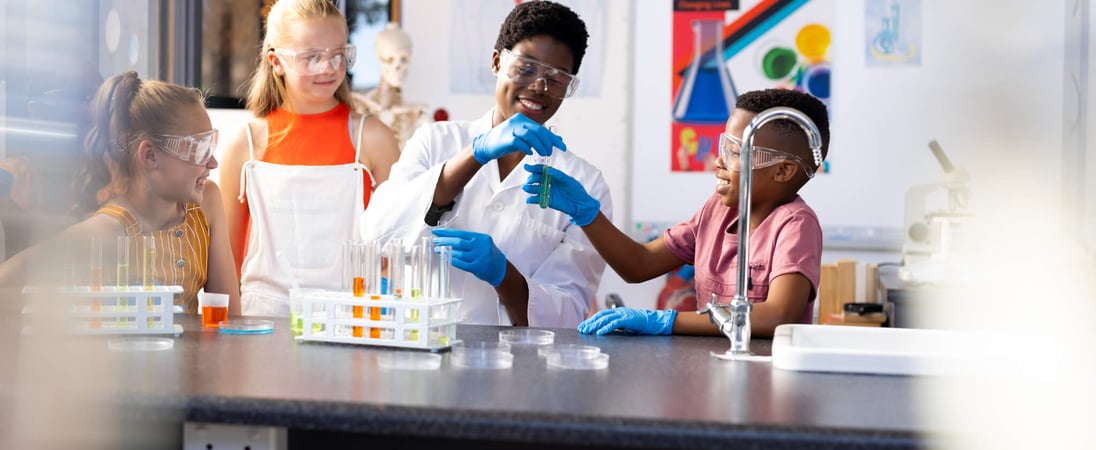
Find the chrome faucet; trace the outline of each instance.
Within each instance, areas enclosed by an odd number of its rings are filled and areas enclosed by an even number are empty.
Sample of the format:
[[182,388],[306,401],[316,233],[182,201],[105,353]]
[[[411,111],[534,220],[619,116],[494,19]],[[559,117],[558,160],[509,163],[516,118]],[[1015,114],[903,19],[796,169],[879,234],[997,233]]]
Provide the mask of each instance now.
[[711,352],[713,356],[722,359],[748,359],[751,355],[749,348],[751,333],[750,315],[752,311],[752,305],[747,297],[750,284],[748,276],[749,260],[750,208],[752,189],[753,142],[756,132],[764,125],[771,121],[785,119],[795,122],[806,133],[816,168],[822,164],[821,148],[822,144],[821,133],[811,119],[796,109],[785,107],[774,107],[758,113],[747,125],[743,133],[740,159],[739,202],[737,268],[736,293],[729,306],[718,305],[715,293],[707,305],[697,311],[698,314],[710,313],[710,319],[731,342],[731,347],[724,353]]

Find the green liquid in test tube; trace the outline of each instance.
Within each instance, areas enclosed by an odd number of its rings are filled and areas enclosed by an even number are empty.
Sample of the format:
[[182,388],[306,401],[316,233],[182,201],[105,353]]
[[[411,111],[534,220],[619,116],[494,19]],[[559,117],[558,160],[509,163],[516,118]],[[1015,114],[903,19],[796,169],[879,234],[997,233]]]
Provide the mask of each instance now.
[[[549,207],[549,198],[551,182],[550,171],[552,161],[552,157],[557,149],[553,148],[552,151],[552,155],[544,156],[534,156],[534,160],[538,163],[543,165],[542,170],[542,180],[540,185],[539,200],[539,206],[543,209]],[[549,130],[554,134],[558,134],[558,126],[548,126]]]

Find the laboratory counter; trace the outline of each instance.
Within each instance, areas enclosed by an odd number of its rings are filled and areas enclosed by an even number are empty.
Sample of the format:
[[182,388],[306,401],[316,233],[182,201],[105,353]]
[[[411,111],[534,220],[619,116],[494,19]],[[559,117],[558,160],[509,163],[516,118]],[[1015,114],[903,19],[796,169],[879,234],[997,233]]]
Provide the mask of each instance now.
[[[287,429],[289,448],[321,448],[371,443],[410,448],[754,448],[916,448],[937,445],[948,433],[926,429],[918,412],[920,393],[937,381],[931,378],[795,372],[773,369],[770,362],[732,362],[712,358],[708,353],[725,351],[730,343],[724,338],[676,336],[581,335],[573,329],[555,329],[555,343],[594,345],[610,356],[607,369],[579,370],[549,368],[534,346],[513,345],[513,367],[506,369],[475,369],[453,366],[450,352],[442,352],[441,368],[433,370],[390,369],[379,366],[377,357],[394,349],[343,344],[297,343],[291,338],[287,319],[276,319],[273,334],[229,335],[201,327],[197,315],[175,315],[185,328],[169,350],[107,352],[107,359],[118,367],[120,390],[108,397],[127,420],[181,425],[185,422],[273,426]],[[459,325],[456,338],[465,342],[496,341],[503,327]],[[757,354],[770,355],[771,341],[754,338],[750,348]],[[82,338],[81,345],[106,346],[108,337]]]

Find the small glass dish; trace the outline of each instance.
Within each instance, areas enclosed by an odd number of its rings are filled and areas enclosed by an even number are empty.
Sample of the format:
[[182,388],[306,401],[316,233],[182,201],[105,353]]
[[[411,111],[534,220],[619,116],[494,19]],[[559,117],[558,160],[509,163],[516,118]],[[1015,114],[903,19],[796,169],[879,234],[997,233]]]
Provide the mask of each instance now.
[[515,345],[551,345],[554,341],[554,332],[546,330],[520,328],[518,329],[511,329],[499,331],[499,341]]
[[434,353],[428,353],[405,351],[384,352],[378,356],[378,364],[380,368],[394,370],[435,370],[440,368],[442,359],[442,355]]
[[108,349],[112,351],[123,352],[154,351],[163,351],[173,349],[174,344],[174,340],[170,338],[156,337],[126,337],[112,339],[108,341]]
[[232,319],[220,322],[219,327],[221,333],[232,334],[267,334],[273,332],[274,324],[272,321],[259,319]]
[[[579,370],[593,370],[604,369],[608,367],[609,354],[600,353],[600,349],[596,347],[578,345],[580,346],[569,347],[561,346],[554,351],[549,352],[545,355],[547,366],[551,368]],[[590,348],[597,349],[597,352],[591,351]]]
[[602,354],[600,348],[595,346],[574,344],[558,344],[560,345],[546,346],[538,348],[538,357],[544,357],[564,351],[576,357],[595,358],[598,354]]
[[502,369],[511,368],[513,363],[513,355],[510,351],[510,344],[501,342],[476,342],[468,343],[463,342],[452,345],[451,361],[455,366],[469,368]]

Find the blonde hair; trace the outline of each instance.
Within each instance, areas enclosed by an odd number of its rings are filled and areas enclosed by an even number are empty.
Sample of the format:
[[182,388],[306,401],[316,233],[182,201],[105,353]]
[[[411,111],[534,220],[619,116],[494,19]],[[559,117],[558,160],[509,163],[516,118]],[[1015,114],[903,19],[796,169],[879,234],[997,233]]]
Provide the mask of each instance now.
[[107,79],[99,88],[91,104],[92,123],[85,140],[84,153],[85,161],[75,179],[77,201],[72,211],[81,216],[94,212],[105,201],[125,193],[135,170],[136,149],[140,142],[153,136],[176,134],[183,109],[187,107],[204,106],[204,96],[199,90],[156,80],[141,80],[133,70]]
[[[257,117],[265,117],[272,111],[288,101],[284,79],[274,73],[268,54],[278,48],[292,41],[293,37],[290,33],[290,26],[297,21],[306,19],[334,17],[339,18],[345,33],[349,34],[345,18],[342,13],[331,0],[280,0],[271,5],[266,15],[265,34],[256,69],[250,79],[246,105]],[[345,77],[333,96],[340,102],[348,106],[352,105],[349,77]]]

